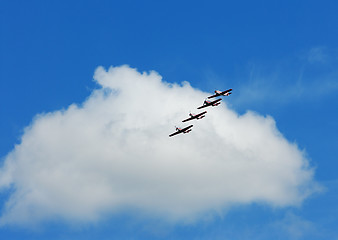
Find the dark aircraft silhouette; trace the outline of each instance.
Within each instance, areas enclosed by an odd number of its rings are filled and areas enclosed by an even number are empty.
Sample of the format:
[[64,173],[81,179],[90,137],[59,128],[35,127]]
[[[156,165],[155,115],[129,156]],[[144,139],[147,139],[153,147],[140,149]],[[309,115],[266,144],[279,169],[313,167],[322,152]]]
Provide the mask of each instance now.
[[220,99],[215,99],[217,100],[211,101],[205,100],[202,106],[201,106],[196,109],[200,109],[210,106],[217,106],[221,103],[219,102],[223,99],[218,98]]
[[215,90],[215,94],[213,95],[208,97],[209,99],[214,97],[223,96],[230,96],[228,95],[232,94],[232,89],[230,89],[223,91]]
[[186,134],[184,133],[188,133],[192,130],[190,128],[194,126],[192,125],[189,126],[184,128],[182,128],[176,127],[176,132],[173,133],[168,136],[171,137],[178,134],[182,133]]
[[182,121],[183,122],[189,121],[195,119],[200,119],[204,118],[206,113],[208,112],[206,111],[203,112],[195,115],[191,113],[189,114],[190,116],[190,118],[188,118]]

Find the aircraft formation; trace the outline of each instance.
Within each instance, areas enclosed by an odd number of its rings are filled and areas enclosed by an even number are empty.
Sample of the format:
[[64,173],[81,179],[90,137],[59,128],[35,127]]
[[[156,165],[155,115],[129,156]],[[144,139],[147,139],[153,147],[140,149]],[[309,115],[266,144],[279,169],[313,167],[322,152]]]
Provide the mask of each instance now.
[[[219,98],[218,99],[211,101],[206,99],[203,104],[202,106],[197,107],[197,109],[200,109],[205,108],[211,106],[217,106],[222,102],[219,102],[223,99]],[[189,133],[192,129],[193,125],[189,125],[189,126],[182,128],[176,127],[175,125],[176,131],[168,136],[171,137],[181,133]],[[182,120],[182,122],[186,122],[195,119],[200,119],[204,118],[207,111],[203,111],[203,112],[196,114],[194,114],[190,113],[189,115],[190,117],[186,119]],[[209,96],[208,99],[210,99],[215,97],[226,96],[230,96],[228,95],[232,94],[232,89],[227,89],[229,90],[222,91],[216,90],[214,95]]]

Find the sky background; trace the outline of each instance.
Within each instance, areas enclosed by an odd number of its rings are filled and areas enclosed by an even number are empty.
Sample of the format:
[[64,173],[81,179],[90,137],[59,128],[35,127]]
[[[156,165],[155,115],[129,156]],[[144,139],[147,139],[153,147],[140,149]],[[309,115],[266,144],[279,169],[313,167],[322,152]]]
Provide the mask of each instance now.
[[[162,76],[164,81],[171,83],[189,82],[192,87],[211,94],[216,89],[224,90],[231,87],[234,93],[225,99],[228,107],[239,114],[244,114],[249,110],[264,116],[273,116],[278,129],[289,142],[297,144],[299,149],[305,152],[311,166],[315,168],[314,180],[321,185],[321,190],[309,196],[298,206],[275,207],[265,204],[256,203],[232,205],[225,213],[208,215],[191,223],[168,223],[142,217],[130,210],[106,216],[98,222],[79,224],[56,218],[33,226],[5,225],[0,227],[0,239],[214,239],[338,239],[337,221],[338,181],[337,175],[338,137],[338,94],[338,3],[333,1],[197,1],[17,1],[2,0],[0,4],[0,116],[0,156],[2,165],[7,155],[21,140],[25,127],[29,126],[36,115],[67,108],[70,104],[82,104],[99,85],[92,79],[98,66],[106,68],[126,64],[141,72],[154,70]],[[12,190],[2,188],[0,194],[0,208],[2,213]],[[138,101],[160,101],[140,94]]]

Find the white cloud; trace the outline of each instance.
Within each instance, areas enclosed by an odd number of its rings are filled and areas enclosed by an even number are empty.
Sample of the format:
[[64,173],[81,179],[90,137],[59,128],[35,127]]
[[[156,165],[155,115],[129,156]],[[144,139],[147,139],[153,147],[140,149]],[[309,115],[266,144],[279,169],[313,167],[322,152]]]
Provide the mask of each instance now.
[[270,235],[272,231],[273,232],[279,232],[279,235],[284,234],[282,233],[286,234],[285,238],[290,239],[306,239],[310,236],[319,235],[318,228],[318,226],[312,222],[301,217],[289,211],[288,211],[282,219],[271,224]]
[[0,170],[0,185],[2,189],[13,187],[13,191],[4,208],[1,219],[2,224],[24,224],[58,218],[68,221],[83,222],[96,221],[107,215],[130,209],[149,215],[169,220],[181,220],[194,219],[205,212],[224,209],[236,204],[249,204],[253,202],[259,202],[281,207],[298,205],[310,194],[315,191],[317,186],[313,179],[313,172],[304,153],[294,144],[287,141],[278,130],[272,116],[263,117],[251,111],[241,116],[227,108],[225,101],[218,108],[209,109],[205,118],[194,122],[193,132],[185,135],[181,134],[172,138],[167,136],[174,131],[173,126],[186,117],[190,110],[196,109],[208,94],[193,88],[187,82],[182,85],[165,83],[157,72],[141,73],[127,66],[112,67],[106,72],[101,66],[96,70],[94,78],[102,87],[94,91],[88,99],[80,106],[74,104],[63,110],[37,115],[30,126],[25,129],[21,142],[5,158],[4,165]]
[[338,93],[338,74],[337,67],[338,59],[336,51],[323,47],[314,47],[296,57],[288,57],[272,65],[271,63],[257,64],[251,64],[248,80],[242,79],[238,81],[240,84],[237,88],[236,95],[233,95],[232,102],[237,106],[242,105],[247,106],[253,103],[256,105],[260,104],[272,104],[279,106],[286,104],[293,104],[296,102],[301,102],[318,101],[330,95]]
[[310,63],[324,63],[328,61],[329,57],[327,53],[326,54],[327,48],[325,47],[314,47],[310,49],[307,57],[308,57],[309,64]]

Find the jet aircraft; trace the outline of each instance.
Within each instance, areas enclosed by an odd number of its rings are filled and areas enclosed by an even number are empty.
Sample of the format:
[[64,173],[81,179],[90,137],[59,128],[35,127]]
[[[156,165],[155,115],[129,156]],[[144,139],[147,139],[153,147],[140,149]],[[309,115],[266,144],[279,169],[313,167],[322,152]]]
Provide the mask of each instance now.
[[204,118],[206,113],[208,112],[206,111],[203,112],[198,114],[195,114],[197,115],[191,113],[189,114],[190,118],[188,118],[182,121],[182,122],[186,122],[194,119],[200,119]]
[[168,136],[171,137],[178,134],[182,133],[186,134],[184,133],[188,133],[192,130],[190,128],[194,126],[192,125],[189,126],[184,128],[182,128],[176,127],[176,132],[173,133]]
[[217,100],[211,101],[205,100],[202,106],[201,106],[196,109],[200,109],[210,106],[217,106],[221,103],[219,102],[223,99],[218,98],[220,99],[215,99]]
[[209,99],[214,97],[223,96],[230,96],[228,95],[232,94],[232,89],[230,89],[223,91],[215,90],[215,94],[213,95],[208,97]]

